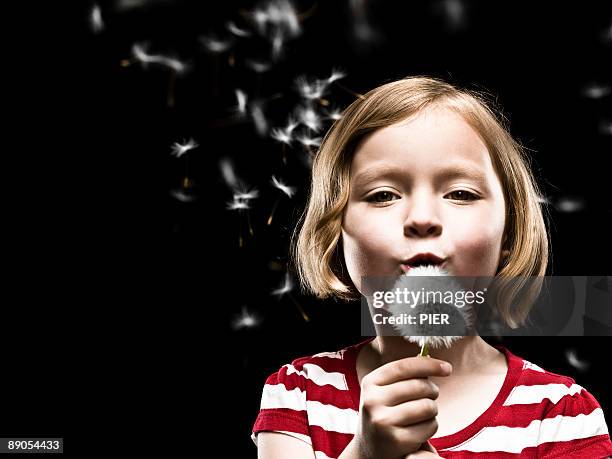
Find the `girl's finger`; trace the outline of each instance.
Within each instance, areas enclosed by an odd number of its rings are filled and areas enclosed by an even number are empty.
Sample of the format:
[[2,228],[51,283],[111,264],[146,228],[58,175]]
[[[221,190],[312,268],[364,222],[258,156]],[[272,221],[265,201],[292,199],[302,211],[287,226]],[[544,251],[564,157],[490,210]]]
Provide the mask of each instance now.
[[420,451],[415,451],[415,452],[405,456],[404,457],[403,459],[430,459],[439,458],[441,457],[436,454],[428,451],[418,450]]

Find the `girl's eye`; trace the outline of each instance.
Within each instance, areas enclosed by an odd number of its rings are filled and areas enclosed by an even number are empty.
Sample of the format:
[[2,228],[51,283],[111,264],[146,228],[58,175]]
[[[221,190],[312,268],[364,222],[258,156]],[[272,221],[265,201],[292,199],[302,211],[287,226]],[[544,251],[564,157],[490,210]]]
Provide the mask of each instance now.
[[456,190],[452,192],[447,195],[451,195],[460,196],[456,199],[458,200],[475,200],[479,199],[479,197],[473,193],[469,192],[465,190]]
[[382,203],[390,201],[392,199],[384,199],[387,198],[392,198],[395,196],[390,192],[386,191],[382,191],[374,194],[367,198],[368,203],[369,202]]

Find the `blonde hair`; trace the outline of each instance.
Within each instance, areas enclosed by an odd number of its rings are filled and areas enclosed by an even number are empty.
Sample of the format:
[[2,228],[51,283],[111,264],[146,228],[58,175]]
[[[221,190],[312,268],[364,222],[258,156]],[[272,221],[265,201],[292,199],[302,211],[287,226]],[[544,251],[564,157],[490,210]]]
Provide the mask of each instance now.
[[[506,125],[507,121],[499,111],[491,108],[494,104],[487,100],[488,94],[459,88],[437,78],[415,76],[388,83],[373,89],[350,105],[327,133],[313,161],[311,186],[308,201],[293,234],[291,244],[291,256],[302,290],[322,299],[333,297],[348,301],[358,299],[360,295],[347,273],[341,241],[343,213],[349,199],[350,169],[353,155],[359,142],[368,134],[406,119],[435,104],[457,112],[480,135],[490,154],[495,171],[500,178],[506,204],[505,248],[511,252],[500,264],[496,277],[505,278],[528,276],[544,276],[547,267],[550,241],[541,206],[541,195],[523,147],[512,138]],[[524,322],[534,301],[541,291],[541,282],[526,290],[516,280],[499,289],[498,312],[508,325],[515,328]]]

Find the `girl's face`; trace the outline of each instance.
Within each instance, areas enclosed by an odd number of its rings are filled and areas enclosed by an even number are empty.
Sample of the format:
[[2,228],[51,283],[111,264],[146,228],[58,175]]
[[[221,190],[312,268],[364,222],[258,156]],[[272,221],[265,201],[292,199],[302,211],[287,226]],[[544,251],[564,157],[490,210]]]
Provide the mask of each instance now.
[[454,276],[494,276],[499,266],[505,220],[505,205],[503,192],[486,147],[476,132],[458,114],[440,107],[431,107],[408,120],[378,130],[368,136],[358,145],[351,164],[349,200],[343,215],[342,238],[345,260],[351,279],[361,293],[361,276],[396,276],[405,273],[402,264],[416,254],[429,252],[445,260],[444,267]]

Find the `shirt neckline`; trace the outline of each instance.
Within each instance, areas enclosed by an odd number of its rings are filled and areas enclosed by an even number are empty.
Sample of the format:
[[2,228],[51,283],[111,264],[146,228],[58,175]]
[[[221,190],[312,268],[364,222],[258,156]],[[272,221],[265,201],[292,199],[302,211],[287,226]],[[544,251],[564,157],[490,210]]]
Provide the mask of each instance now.
[[[505,401],[516,384],[522,370],[522,363],[520,359],[512,354],[505,346],[499,345],[492,346],[504,354],[508,368],[503,384],[497,395],[491,404],[473,423],[458,431],[452,434],[435,438],[429,440],[436,449],[441,450],[455,446],[464,442],[475,435],[479,431],[493,422],[498,414]],[[358,381],[356,365],[356,359],[360,349],[365,345],[377,338],[375,336],[347,348],[345,355],[347,366],[347,379],[350,395],[356,410],[359,411],[360,393],[360,386]]]

